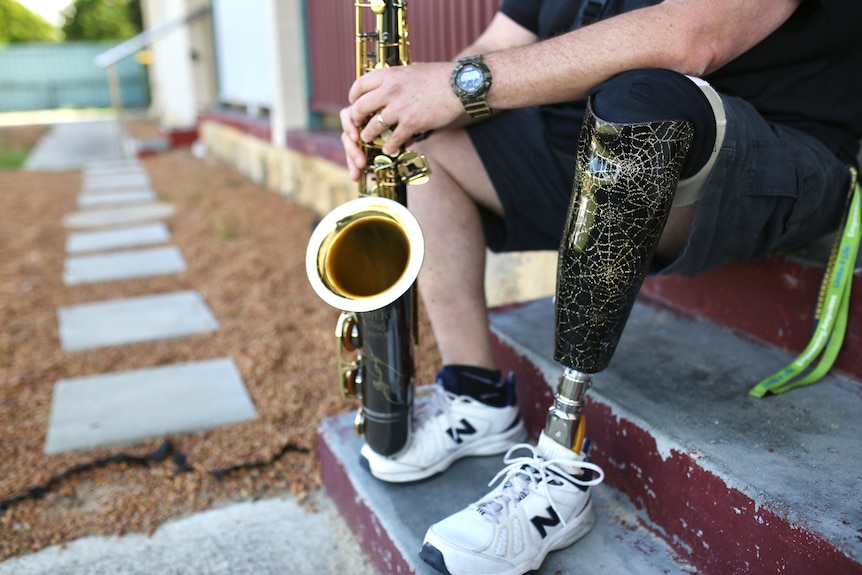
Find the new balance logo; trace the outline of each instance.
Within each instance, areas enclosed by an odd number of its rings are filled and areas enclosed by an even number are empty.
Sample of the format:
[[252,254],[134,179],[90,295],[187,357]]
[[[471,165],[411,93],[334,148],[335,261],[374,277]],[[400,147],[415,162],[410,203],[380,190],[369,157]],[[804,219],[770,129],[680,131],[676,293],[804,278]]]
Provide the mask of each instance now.
[[457,444],[461,444],[463,441],[460,436],[475,434],[477,431],[467,420],[462,418],[459,423],[463,427],[454,427],[447,430],[446,432]]
[[550,517],[534,516],[531,520],[531,522],[543,538],[547,537],[546,527],[556,527],[561,521],[555,510],[550,506],[545,509],[550,515]]

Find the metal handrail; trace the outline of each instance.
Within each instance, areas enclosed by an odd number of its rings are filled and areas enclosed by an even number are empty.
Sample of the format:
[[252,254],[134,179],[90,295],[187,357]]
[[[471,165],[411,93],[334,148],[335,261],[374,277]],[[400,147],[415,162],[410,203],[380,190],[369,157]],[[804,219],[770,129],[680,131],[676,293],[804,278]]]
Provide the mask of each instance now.
[[133,54],[156,41],[175,29],[184,25],[202,16],[209,14],[211,10],[211,5],[207,4],[192,11],[180,18],[175,19],[146,30],[100,54],[94,60],[95,65],[101,68],[106,68]]

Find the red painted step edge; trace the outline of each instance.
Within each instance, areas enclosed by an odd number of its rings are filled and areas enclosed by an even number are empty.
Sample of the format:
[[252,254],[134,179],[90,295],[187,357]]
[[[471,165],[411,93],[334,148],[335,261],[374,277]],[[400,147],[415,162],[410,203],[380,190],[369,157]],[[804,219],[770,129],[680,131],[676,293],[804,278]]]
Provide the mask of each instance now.
[[327,441],[317,438],[317,453],[320,461],[321,475],[325,480],[326,490],[363,549],[370,550],[367,554],[378,573],[396,573],[409,574],[414,572],[404,559],[401,552],[388,536],[385,528],[380,524],[376,515],[357,494],[351,482],[347,471],[329,447]]

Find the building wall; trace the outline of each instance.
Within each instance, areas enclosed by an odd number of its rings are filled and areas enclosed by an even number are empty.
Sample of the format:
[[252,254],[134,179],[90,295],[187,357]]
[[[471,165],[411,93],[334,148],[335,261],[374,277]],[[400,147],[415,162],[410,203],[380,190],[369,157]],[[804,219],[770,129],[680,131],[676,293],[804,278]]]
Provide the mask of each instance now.
[[244,109],[251,116],[261,115],[273,107],[273,62],[279,57],[270,30],[272,16],[272,0],[261,0],[251,3],[234,0],[213,0],[212,4],[219,97],[221,103]]
[[[213,48],[210,16],[202,16],[184,26],[178,27],[156,41],[149,47],[152,57],[149,70],[152,94],[151,115],[167,129],[186,129],[196,125],[198,111],[217,104],[217,93],[215,87],[215,56]],[[197,8],[208,4],[207,0],[143,0],[142,7],[145,24],[148,29],[182,18]]]
[[272,0],[271,23],[270,31],[278,57],[274,59],[272,66],[273,88],[273,99],[270,120],[273,129],[272,142],[278,146],[286,146],[286,131],[308,128],[310,122],[309,105],[308,71],[306,64],[306,47],[305,16],[302,0]]

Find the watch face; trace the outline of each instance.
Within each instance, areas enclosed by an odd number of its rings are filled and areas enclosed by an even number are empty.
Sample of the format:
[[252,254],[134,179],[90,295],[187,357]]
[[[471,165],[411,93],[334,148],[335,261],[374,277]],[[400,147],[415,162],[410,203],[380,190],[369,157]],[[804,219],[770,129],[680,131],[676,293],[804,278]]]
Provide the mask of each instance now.
[[462,68],[455,81],[456,85],[462,90],[468,94],[472,94],[479,90],[485,80],[485,76],[483,72],[475,66],[471,64],[467,64]]

